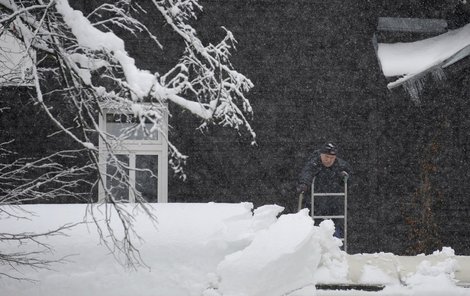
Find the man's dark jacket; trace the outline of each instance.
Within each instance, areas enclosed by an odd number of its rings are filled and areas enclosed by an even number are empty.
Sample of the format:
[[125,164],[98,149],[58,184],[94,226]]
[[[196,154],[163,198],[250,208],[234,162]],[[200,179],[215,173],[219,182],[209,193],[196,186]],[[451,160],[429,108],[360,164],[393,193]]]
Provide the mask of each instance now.
[[[352,172],[350,165],[344,160],[337,157],[335,161],[331,167],[326,167],[322,164],[320,156],[320,150],[315,150],[303,168],[299,178],[299,184],[303,184],[307,185],[308,191],[310,193],[313,178],[315,177],[315,192],[322,192],[335,193],[344,191],[344,179],[340,172],[346,171],[350,177]],[[326,197],[318,199],[318,206],[324,210],[329,211],[331,210],[336,211],[339,205],[337,201],[330,200],[332,199],[330,198],[337,199],[336,197]],[[310,203],[310,198],[306,198],[307,205]],[[330,201],[326,202],[328,198]],[[332,212],[327,214],[333,214]]]

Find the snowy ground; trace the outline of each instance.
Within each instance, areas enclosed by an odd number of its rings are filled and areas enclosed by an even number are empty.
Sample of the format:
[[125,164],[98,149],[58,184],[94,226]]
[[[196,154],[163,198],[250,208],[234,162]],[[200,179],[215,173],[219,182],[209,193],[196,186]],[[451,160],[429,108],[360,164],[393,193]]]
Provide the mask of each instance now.
[[[395,255],[389,254],[347,255],[339,249],[341,242],[333,237],[334,227],[329,220],[317,227],[313,226],[306,210],[296,214],[280,215],[282,208],[273,204],[254,209],[250,203],[230,204],[152,204],[153,210],[158,218],[158,225],[151,223],[142,212],[134,211],[136,228],[143,241],[138,243],[143,259],[149,267],[136,270],[124,269],[107,249],[100,243],[94,224],[81,224],[66,232],[67,236],[53,236],[42,241],[54,247],[54,252],[43,254],[50,258],[59,258],[67,256],[67,262],[53,265],[51,269],[32,269],[0,264],[0,272],[14,276],[28,278],[35,281],[20,281],[0,276],[0,296],[15,295],[53,296],[58,295],[92,295],[213,296],[242,296],[367,295],[453,295],[470,295],[470,290],[456,286],[455,273],[460,269],[450,248],[435,255],[441,256],[442,260],[422,260],[413,270],[398,280],[392,275],[394,268],[383,268],[384,263]],[[33,205],[24,207],[36,214],[28,220],[1,216],[0,233],[15,233],[50,230],[60,225],[90,219],[85,214],[88,208],[84,205]],[[366,284],[385,284],[385,289],[379,292],[335,291],[315,290],[315,283],[350,282],[354,276],[354,281]],[[12,242],[7,244],[2,240],[1,253],[42,250],[42,246],[37,244]],[[94,207],[95,213],[106,209],[103,205]],[[357,263],[357,258],[368,258],[362,265]],[[377,263],[374,258],[385,258],[382,263]],[[129,210],[133,211],[133,205],[128,205]],[[355,268],[354,275],[350,272]]]

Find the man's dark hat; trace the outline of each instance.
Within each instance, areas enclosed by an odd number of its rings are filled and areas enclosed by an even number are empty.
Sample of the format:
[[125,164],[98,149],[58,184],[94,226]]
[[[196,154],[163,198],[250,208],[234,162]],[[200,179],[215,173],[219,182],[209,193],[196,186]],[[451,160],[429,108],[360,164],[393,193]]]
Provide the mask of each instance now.
[[337,148],[335,144],[330,142],[325,144],[324,145],[320,150],[320,153],[331,155],[336,155],[337,153]]

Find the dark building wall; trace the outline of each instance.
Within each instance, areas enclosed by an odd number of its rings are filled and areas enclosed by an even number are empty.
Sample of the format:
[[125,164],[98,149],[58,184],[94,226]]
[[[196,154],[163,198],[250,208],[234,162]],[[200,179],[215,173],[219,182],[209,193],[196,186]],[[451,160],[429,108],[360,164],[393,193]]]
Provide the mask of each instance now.
[[[294,211],[296,204],[295,186],[298,174],[309,152],[328,140],[335,141],[340,145],[341,153],[354,167],[354,185],[351,189],[350,218],[350,246],[363,241],[367,243],[356,248],[357,251],[373,251],[380,247],[374,234],[378,229],[377,207],[381,204],[376,198],[377,182],[376,168],[377,156],[376,142],[378,93],[386,92],[385,81],[380,73],[371,40],[377,18],[371,15],[366,2],[280,1],[238,1],[231,3],[216,1],[206,1],[204,12],[200,19],[202,28],[224,25],[234,33],[238,41],[238,50],[233,56],[234,63],[240,71],[253,80],[255,86],[248,96],[252,100],[254,111],[253,125],[258,134],[256,147],[249,147],[246,141],[238,143],[219,141],[215,144],[217,151],[213,156],[207,156],[213,151],[197,151],[212,144],[186,145],[183,141],[180,146],[193,148],[187,152],[191,157],[187,167],[189,179],[186,183],[170,184],[170,198],[187,200],[187,198],[228,201],[249,200],[258,205],[266,203],[276,203],[286,207],[288,212]],[[182,140],[191,141],[186,135]],[[216,179],[214,186],[209,183]],[[216,138],[217,131],[211,134]]]
[[238,49],[231,57],[235,67],[250,78],[256,86],[248,95],[254,107],[253,126],[257,133],[257,146],[249,146],[250,139],[216,127],[203,136],[196,131],[182,129],[195,124],[186,120],[175,110],[173,140],[190,157],[186,167],[188,181],[170,179],[170,201],[214,201],[227,202],[252,201],[257,206],[268,203],[275,203],[286,207],[287,212],[295,212],[296,202],[295,187],[298,174],[308,153],[327,140],[338,142],[341,156],[350,162],[354,168],[349,204],[349,251],[354,252],[390,251],[401,254],[429,252],[445,245],[453,246],[458,253],[469,253],[468,213],[470,205],[465,196],[468,189],[465,181],[468,169],[467,148],[468,107],[466,102],[468,85],[464,68],[449,74],[444,82],[437,84],[431,80],[427,81],[419,106],[401,89],[390,91],[386,88],[387,81],[381,73],[371,41],[379,16],[444,18],[455,24],[455,3],[408,2],[404,4],[361,1],[344,1],[264,0],[222,1],[206,0],[197,25],[203,39],[208,40],[222,33],[220,26],[225,26],[233,32],[238,42]]
[[[30,198],[22,197],[22,203],[84,203],[97,200],[97,189],[92,186],[97,176],[95,171],[88,169],[81,172],[76,171],[73,177],[56,178],[59,165],[64,169],[83,167],[88,163],[88,152],[84,150],[78,153],[77,143],[58,128],[43,111],[40,105],[30,98],[35,93],[33,87],[1,87],[0,104],[0,144],[3,144],[0,150],[0,161],[2,172],[2,204],[16,203],[15,195],[6,197],[3,194],[14,188],[16,194],[26,191],[25,185],[36,179],[35,185],[36,195],[25,194]],[[50,97],[46,97],[45,101],[54,106],[50,112],[73,133],[78,134],[73,112],[75,111],[66,101],[57,96],[49,101]],[[20,170],[19,165],[35,163],[24,170]],[[70,191],[66,193],[57,189],[66,187]],[[72,158],[66,151],[76,151]],[[70,187],[64,186],[60,182],[70,182]],[[43,195],[39,192],[54,192],[49,195]],[[15,164],[10,167],[4,166],[4,164]],[[37,182],[38,178],[42,182]]]

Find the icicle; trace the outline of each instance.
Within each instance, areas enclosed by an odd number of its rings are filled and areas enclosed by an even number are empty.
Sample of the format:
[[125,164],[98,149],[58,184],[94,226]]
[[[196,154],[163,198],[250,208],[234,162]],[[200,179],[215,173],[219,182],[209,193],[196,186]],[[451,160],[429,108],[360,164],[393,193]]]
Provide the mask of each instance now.
[[431,72],[432,74],[433,79],[438,82],[441,82],[445,80],[446,79],[446,75],[443,69],[439,67],[437,67]]
[[[424,75],[417,78],[408,80],[403,83],[403,86],[405,90],[410,96],[413,102],[418,105],[420,104],[420,99],[419,97],[422,92],[424,88],[425,81],[427,76],[425,75]],[[446,75],[444,71],[441,67],[435,67],[431,72],[431,77],[432,75],[434,81],[438,82],[442,82],[446,79]]]
[[405,90],[410,96],[412,100],[416,105],[420,105],[420,100],[419,96],[421,93],[424,87],[424,81],[425,77],[420,77],[416,79],[409,80],[403,83],[403,86]]

